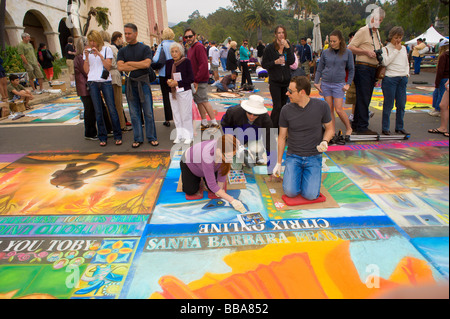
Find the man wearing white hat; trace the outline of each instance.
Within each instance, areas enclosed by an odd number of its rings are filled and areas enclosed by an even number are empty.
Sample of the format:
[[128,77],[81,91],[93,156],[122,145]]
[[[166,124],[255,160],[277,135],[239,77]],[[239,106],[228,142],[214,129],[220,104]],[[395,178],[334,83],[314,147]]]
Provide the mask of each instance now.
[[[263,97],[256,95],[251,95],[248,100],[242,101],[241,105],[229,108],[221,121],[222,128],[225,134],[233,134],[241,143],[247,147],[247,156],[244,157],[245,164],[250,168],[254,166],[254,163],[262,164],[266,161],[269,168],[270,162],[270,156],[271,152],[270,143],[271,136],[276,137],[270,133],[273,127],[271,119],[265,106]],[[267,161],[264,160],[264,153],[267,153]],[[272,154],[276,155],[276,150]],[[275,147],[275,140],[273,144]]]

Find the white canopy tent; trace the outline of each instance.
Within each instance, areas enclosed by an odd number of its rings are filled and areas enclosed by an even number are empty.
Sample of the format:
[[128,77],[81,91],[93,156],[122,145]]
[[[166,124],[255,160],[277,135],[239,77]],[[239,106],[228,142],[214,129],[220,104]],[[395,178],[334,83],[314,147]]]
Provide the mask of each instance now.
[[314,19],[313,37],[312,46],[312,50],[317,53],[322,50],[323,46],[322,45],[322,40],[320,26],[320,19],[318,15],[316,15]]
[[414,45],[417,43],[417,39],[421,38],[425,39],[426,43],[430,45],[436,45],[440,40],[441,39],[445,38],[444,36],[437,32],[435,28],[432,25],[427,31],[415,38],[406,42],[405,44],[408,45]]

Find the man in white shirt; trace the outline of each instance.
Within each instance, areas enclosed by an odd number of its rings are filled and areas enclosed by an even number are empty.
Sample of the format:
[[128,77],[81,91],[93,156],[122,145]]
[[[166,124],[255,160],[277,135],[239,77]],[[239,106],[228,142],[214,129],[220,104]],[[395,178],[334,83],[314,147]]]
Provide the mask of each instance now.
[[219,75],[218,71],[220,64],[220,52],[216,46],[216,43],[213,41],[210,43],[211,45],[209,52],[209,60],[211,67],[212,72],[213,70],[215,83],[219,83]]

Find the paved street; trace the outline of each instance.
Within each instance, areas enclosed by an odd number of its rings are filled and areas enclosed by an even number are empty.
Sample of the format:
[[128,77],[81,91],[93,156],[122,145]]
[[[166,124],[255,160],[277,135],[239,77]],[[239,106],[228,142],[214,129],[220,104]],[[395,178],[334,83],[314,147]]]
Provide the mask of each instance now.
[[[84,140],[83,136],[84,129],[83,125],[66,125],[62,126],[42,125],[37,125],[16,127],[13,125],[2,125],[0,120],[0,149],[2,153],[20,153],[44,151],[68,151],[91,152],[99,151],[99,147],[97,142],[89,141]],[[442,136],[438,136],[427,133],[427,129],[439,126],[439,118],[427,115],[426,112],[412,113],[407,112],[405,115],[405,127],[411,134],[410,141],[437,140],[442,139]],[[424,71],[419,75],[412,75],[407,88],[426,95],[430,96],[432,91],[422,89],[425,87],[429,89],[433,86],[434,82],[435,73]],[[155,114],[157,133],[160,145],[157,149],[169,149],[173,146],[170,140],[170,133],[173,128],[173,122],[170,128],[163,126],[164,117],[163,108],[155,108]],[[133,139],[132,132],[126,132],[123,137],[124,143],[121,147],[117,147],[111,143],[106,147],[105,151],[123,152],[136,151],[131,146]],[[375,112],[375,116],[370,121],[370,128],[381,133],[381,111],[373,108],[371,110]],[[256,88],[260,90],[259,95],[264,92],[268,93],[268,83],[255,83]],[[35,104],[42,100],[46,101],[52,98],[48,93],[42,96],[36,96]],[[156,149],[149,144],[145,144],[145,146],[138,149],[137,151]],[[338,118],[336,122],[337,130],[345,128]],[[412,84],[416,81],[429,83],[427,84]],[[160,85],[153,85],[153,90],[158,90]],[[391,124],[393,120],[396,115],[391,115]],[[251,95],[247,93],[245,97]],[[220,108],[216,104],[216,109]],[[349,109],[345,111],[349,114]]]
[[[80,102],[73,92],[52,98],[44,94],[36,98],[34,108],[22,122],[0,120],[0,298],[187,299],[247,298],[252,299],[324,298],[343,299],[388,297],[397,288],[406,288],[413,296],[421,298],[435,296],[448,298],[449,254],[448,230],[449,214],[449,162],[448,137],[427,133],[427,129],[439,127],[440,118],[428,116],[434,80],[434,72],[423,71],[421,75],[411,77],[408,87],[409,101],[404,127],[411,133],[411,139],[404,141],[351,143],[331,146],[323,157],[322,190],[326,202],[289,206],[282,199],[282,185],[267,179],[263,165],[243,172],[245,182],[235,185],[229,182],[227,193],[242,201],[249,212],[260,212],[266,223],[256,225],[242,224],[229,203],[204,192],[204,198],[189,201],[180,190],[180,152],[169,153],[173,145],[169,135],[174,127],[165,128],[158,85],[153,85],[157,133],[160,146],[156,148],[145,142],[138,150],[132,149],[133,131],[123,133],[123,145],[100,147],[98,141],[84,140],[84,128],[78,117]],[[211,103],[219,115],[251,94],[235,98],[220,97],[211,92]],[[371,110],[375,112],[370,128],[381,133],[382,92],[376,88]],[[255,87],[271,106],[267,83],[257,82]],[[337,118],[337,129],[344,128]],[[403,290],[394,297],[405,296]],[[172,307],[167,313],[179,311]]]

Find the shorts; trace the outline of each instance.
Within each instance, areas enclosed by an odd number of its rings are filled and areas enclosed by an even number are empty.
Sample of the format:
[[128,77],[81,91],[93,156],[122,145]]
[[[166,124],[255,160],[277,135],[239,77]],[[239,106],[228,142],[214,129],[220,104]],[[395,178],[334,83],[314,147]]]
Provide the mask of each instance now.
[[66,65],[68,66],[68,70],[70,75],[74,75],[75,74],[74,71],[74,60],[68,59],[66,59]]
[[34,79],[42,79],[44,78],[44,74],[43,76],[40,66],[38,64],[34,64],[28,63],[29,64],[25,64],[24,66],[28,74],[28,77],[31,82]]
[[43,69],[47,79],[53,78],[54,74],[54,72],[53,67],[51,68]]
[[195,94],[193,94],[195,104],[205,103],[208,102],[208,93],[207,95],[208,84],[206,83],[199,83],[198,86],[197,90]]
[[322,91],[321,95],[325,97],[331,97],[340,99],[344,99],[345,92],[343,90],[345,83],[339,83],[323,82],[322,80],[321,87]]
[[211,63],[211,70],[215,72],[218,72],[219,69],[219,65],[215,65]]
[[302,63],[302,67],[305,72],[306,75],[309,75],[310,73],[310,61],[304,61],[306,62]]
[[351,104],[352,105],[356,104],[356,88],[354,83],[353,81],[349,89],[346,93],[345,103],[347,104]]

